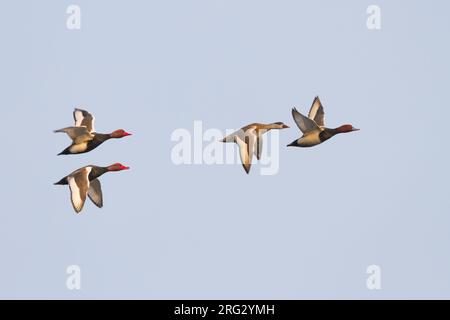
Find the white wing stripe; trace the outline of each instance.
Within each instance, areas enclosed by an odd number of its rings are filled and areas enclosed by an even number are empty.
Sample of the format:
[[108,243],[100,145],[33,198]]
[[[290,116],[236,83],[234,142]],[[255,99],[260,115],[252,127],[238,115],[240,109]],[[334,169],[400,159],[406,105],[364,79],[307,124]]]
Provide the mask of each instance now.
[[96,132],[95,129],[95,117],[93,116],[92,115],[91,129],[92,127],[91,132]]
[[81,126],[81,124],[84,118],[82,112],[80,110],[76,110],[75,113],[75,117],[76,121],[75,126]]

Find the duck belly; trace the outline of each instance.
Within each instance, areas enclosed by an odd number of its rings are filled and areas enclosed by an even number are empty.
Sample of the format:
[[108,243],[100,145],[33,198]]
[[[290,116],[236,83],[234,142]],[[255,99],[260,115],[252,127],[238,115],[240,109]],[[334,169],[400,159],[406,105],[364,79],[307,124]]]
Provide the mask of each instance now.
[[307,135],[302,136],[298,141],[298,145],[301,147],[311,147],[319,144],[322,142],[319,135],[319,132],[315,132]]

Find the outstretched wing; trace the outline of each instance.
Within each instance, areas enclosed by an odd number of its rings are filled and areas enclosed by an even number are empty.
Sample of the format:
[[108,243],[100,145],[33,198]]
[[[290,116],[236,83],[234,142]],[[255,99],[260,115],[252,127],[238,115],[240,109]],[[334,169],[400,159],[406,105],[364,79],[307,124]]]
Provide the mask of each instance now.
[[316,122],[317,125],[322,127],[325,126],[324,121],[324,110],[322,105],[318,96],[316,96],[310,109],[308,117]]
[[251,161],[254,153],[256,141],[257,140],[256,136],[255,131],[254,129],[250,129],[245,132],[245,135],[244,140],[240,138],[237,134],[235,137],[235,142],[238,144],[239,148],[241,161],[245,171],[248,174],[250,170],[251,166]]
[[263,133],[268,132],[265,130],[257,130],[255,148],[255,154],[258,160],[260,160],[262,152],[263,144],[263,136],[262,138]]
[[88,131],[87,127],[81,126],[83,127],[70,127],[64,128],[57,130],[53,131],[56,133],[61,132],[65,133],[72,139],[75,144],[78,144],[93,140],[94,136]]
[[76,108],[73,113],[74,118],[76,127],[85,126],[90,133],[95,132],[94,124],[95,120],[95,117],[90,113],[88,111]]
[[305,134],[315,130],[320,129],[318,125],[317,125],[315,121],[303,115],[294,107],[292,110],[292,115],[294,119],[294,120],[301,131]]
[[88,195],[91,200],[97,207],[102,208],[103,206],[103,201],[101,185],[100,181],[97,179],[93,179],[95,180],[90,181],[90,186],[88,190]]
[[74,209],[78,214],[83,209],[88,191],[90,183],[88,177],[91,170],[91,167],[86,167],[77,171],[68,177],[68,182],[71,193],[71,201]]

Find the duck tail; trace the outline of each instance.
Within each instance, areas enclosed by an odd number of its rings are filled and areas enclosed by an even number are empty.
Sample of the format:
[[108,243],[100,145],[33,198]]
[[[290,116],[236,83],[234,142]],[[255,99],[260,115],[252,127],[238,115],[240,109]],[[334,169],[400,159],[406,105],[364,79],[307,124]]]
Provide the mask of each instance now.
[[57,156],[62,155],[66,155],[71,154],[70,149],[70,147],[69,147],[65,149],[56,155],[59,155]]
[[235,138],[234,135],[229,135],[220,140],[220,142],[228,143],[233,142],[235,142]]
[[65,176],[64,178],[63,178],[59,181],[53,184],[56,185],[65,185],[67,184],[67,180]]

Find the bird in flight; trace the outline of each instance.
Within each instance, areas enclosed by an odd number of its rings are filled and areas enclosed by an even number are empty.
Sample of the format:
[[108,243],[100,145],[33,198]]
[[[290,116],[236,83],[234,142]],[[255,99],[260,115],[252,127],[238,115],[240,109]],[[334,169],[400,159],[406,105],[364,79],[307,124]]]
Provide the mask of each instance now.
[[69,185],[72,205],[76,213],[80,213],[84,206],[86,198],[89,197],[94,204],[99,208],[103,208],[103,196],[99,177],[108,172],[112,172],[126,170],[130,168],[118,163],[105,167],[91,165],[83,167],[66,176],[54,184],[57,185]]
[[319,144],[331,138],[337,134],[350,132],[359,130],[348,124],[343,125],[337,128],[326,128],[324,122],[324,110],[319,98],[316,96],[310,109],[308,117],[307,117],[302,114],[294,107],[292,110],[292,115],[296,124],[304,135],[287,146],[302,147],[311,147]]
[[267,132],[273,129],[281,129],[290,128],[282,122],[276,122],[269,124],[254,123],[243,127],[237,131],[225,137],[222,141],[226,143],[233,142],[237,144],[239,148],[240,156],[242,164],[247,175],[250,171],[253,155],[256,155],[257,159],[260,161],[263,144],[263,140],[262,135]]
[[64,128],[53,131],[65,133],[72,139],[72,144],[57,155],[77,154],[89,152],[97,147],[107,140],[121,138],[132,134],[121,129],[113,131],[112,133],[106,134],[96,133],[94,126],[95,118],[92,114],[85,110],[79,109],[75,109],[73,113],[75,124],[74,126]]

